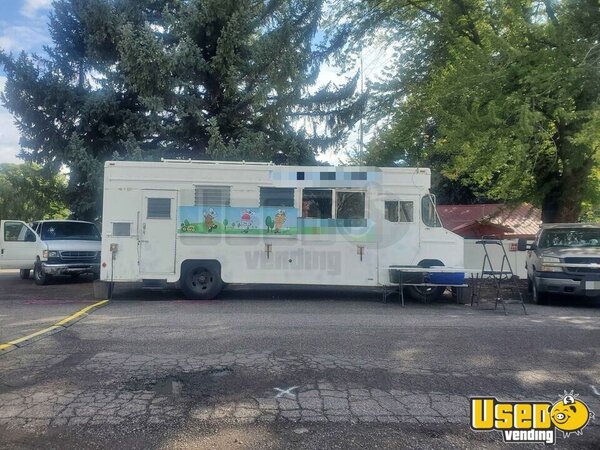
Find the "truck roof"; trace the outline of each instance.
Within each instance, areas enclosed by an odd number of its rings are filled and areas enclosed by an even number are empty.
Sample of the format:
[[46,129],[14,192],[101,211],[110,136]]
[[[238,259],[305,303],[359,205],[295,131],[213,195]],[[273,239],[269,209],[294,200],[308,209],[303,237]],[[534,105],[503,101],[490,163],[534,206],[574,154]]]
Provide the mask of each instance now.
[[542,229],[553,229],[572,228],[576,229],[591,228],[600,228],[600,223],[551,223],[547,224],[541,224],[540,227]]
[[224,166],[231,168],[263,168],[267,169],[272,168],[276,168],[288,170],[313,171],[319,171],[337,169],[342,169],[352,171],[361,171],[377,169],[392,172],[412,174],[414,173],[431,174],[430,168],[418,167],[388,167],[366,166],[339,166],[317,165],[307,166],[285,165],[278,165],[271,162],[228,161],[196,160],[189,159],[185,160],[167,159],[163,159],[160,161],[153,162],[149,161],[107,161],[104,167],[117,166],[138,166],[142,167],[153,166],[157,167],[171,165],[177,165],[181,166],[190,165],[199,167]]

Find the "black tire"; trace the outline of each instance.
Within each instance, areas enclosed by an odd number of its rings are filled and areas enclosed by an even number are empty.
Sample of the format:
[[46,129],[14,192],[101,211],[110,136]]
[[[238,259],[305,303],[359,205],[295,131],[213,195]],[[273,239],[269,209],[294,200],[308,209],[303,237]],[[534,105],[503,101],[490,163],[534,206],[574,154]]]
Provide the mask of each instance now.
[[408,293],[410,297],[421,302],[432,301],[439,299],[443,294],[447,288],[445,286],[435,287],[407,286],[406,288]]
[[209,264],[199,264],[188,267],[183,274],[181,278],[181,288],[183,292],[188,299],[213,299],[220,293],[223,287],[223,283],[221,279],[220,274],[215,265]]
[[[442,296],[446,289],[446,286],[426,286],[407,286],[406,291],[410,297],[418,301],[423,302],[438,300]],[[437,266],[443,266],[443,262],[436,260],[431,260],[427,259],[422,261],[417,265],[420,267],[427,268]]]
[[21,279],[28,279],[30,278],[30,274],[31,270],[29,269],[21,269],[19,274]]
[[34,267],[34,271],[33,275],[34,277],[34,281],[36,285],[44,285],[48,284],[52,277],[42,271],[42,267],[41,264],[37,263]]
[[544,292],[540,292],[538,289],[537,283],[536,283],[535,279],[533,279],[531,285],[532,283],[532,303],[542,305],[547,304],[548,300],[548,294]]

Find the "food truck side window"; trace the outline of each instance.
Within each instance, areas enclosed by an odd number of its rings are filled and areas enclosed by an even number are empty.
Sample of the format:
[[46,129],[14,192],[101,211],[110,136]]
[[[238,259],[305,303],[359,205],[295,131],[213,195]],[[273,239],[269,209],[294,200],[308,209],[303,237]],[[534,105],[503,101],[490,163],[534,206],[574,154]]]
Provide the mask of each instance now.
[[328,219],[332,218],[332,205],[333,191],[330,189],[304,189],[302,196],[302,217],[307,218]]

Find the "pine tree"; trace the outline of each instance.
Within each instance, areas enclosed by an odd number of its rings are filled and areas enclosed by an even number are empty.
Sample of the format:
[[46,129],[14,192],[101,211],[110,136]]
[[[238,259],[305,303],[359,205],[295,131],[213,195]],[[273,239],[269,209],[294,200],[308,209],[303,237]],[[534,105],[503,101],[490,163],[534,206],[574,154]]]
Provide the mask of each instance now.
[[[17,56],[0,53],[0,61],[8,77],[2,103],[13,113],[21,134],[22,158],[58,169],[62,165],[69,167],[69,202],[75,218],[96,219],[101,210],[102,165],[108,159],[207,158],[271,161],[278,152],[284,152],[289,163],[305,164],[314,162],[316,152],[344,138],[348,128],[358,117],[362,104],[355,96],[356,77],[342,87],[328,86],[312,94],[308,88],[315,82],[321,65],[341,43],[316,38],[323,12],[323,0],[56,0],[50,18],[50,31],[53,43],[42,56],[21,54]],[[327,125],[325,132],[307,131],[318,127],[298,127],[298,118]]]

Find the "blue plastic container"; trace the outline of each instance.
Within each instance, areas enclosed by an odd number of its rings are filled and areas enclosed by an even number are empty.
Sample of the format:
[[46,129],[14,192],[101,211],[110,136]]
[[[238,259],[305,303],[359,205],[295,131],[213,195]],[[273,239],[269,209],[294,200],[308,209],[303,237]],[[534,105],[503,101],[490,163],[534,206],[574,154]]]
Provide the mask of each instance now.
[[429,274],[429,279],[431,284],[450,285],[459,285],[464,284],[465,273],[460,272],[435,272]]

